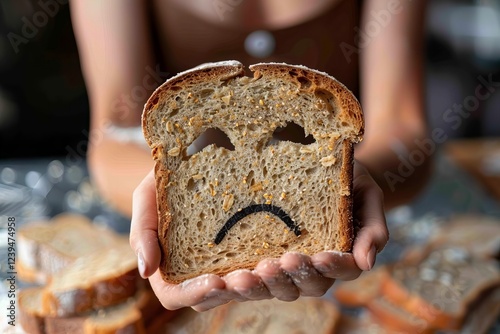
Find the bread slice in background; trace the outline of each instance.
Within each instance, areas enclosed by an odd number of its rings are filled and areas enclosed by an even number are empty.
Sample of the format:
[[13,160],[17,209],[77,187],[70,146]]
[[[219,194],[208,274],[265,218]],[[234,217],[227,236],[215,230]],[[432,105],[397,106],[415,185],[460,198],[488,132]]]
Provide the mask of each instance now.
[[382,281],[381,294],[392,303],[427,321],[432,328],[447,330],[460,329],[466,317],[469,306],[478,300],[484,291],[500,286],[500,272],[497,263],[493,260],[483,259],[472,256],[470,252],[460,247],[450,247],[435,250],[428,254],[426,258],[417,263],[407,262],[402,261],[395,264],[387,278]]
[[277,300],[268,300],[240,302],[232,302],[205,312],[199,313],[189,309],[182,310],[182,313],[174,318],[166,324],[162,332],[168,334],[196,334],[200,333],[209,334],[239,333],[256,334],[275,334],[306,333],[325,334],[336,333],[340,317],[340,313],[335,304],[324,299],[316,298],[301,298],[292,302],[285,302]]
[[418,245],[411,247],[404,252],[403,259],[406,261],[411,261],[415,262],[426,257],[429,253],[438,248],[442,248],[447,246],[465,248],[473,257],[488,258],[500,258],[500,221],[496,218],[484,215],[475,214],[462,214],[450,217],[430,238],[424,245]]
[[371,272],[364,272],[360,277],[355,280],[342,282],[336,284],[333,294],[335,298],[342,306],[364,308],[368,315],[354,319],[343,317],[341,333],[378,333],[419,334],[434,333],[433,329],[427,321],[419,317],[392,303],[383,296],[381,289],[385,280],[390,279],[390,267],[385,265],[376,267]]
[[33,334],[45,334],[45,316],[42,309],[42,289],[38,287],[31,287],[20,290],[18,294],[19,316],[19,324],[21,325],[25,332]]
[[101,309],[66,317],[54,317],[43,314],[41,298],[42,300],[43,288],[32,288],[22,289],[19,294],[20,323],[25,332],[35,334],[63,334],[67,333],[80,334],[136,333],[141,334],[147,332],[146,328],[153,322],[154,318],[162,314],[163,309],[159,301],[150,289],[142,289],[134,296],[119,304]]
[[445,246],[428,252],[425,257],[413,257],[390,264],[375,267],[371,272],[366,272],[356,280],[337,283],[333,291],[333,296],[344,307],[355,308],[369,314],[370,321],[366,323],[366,319],[361,319],[359,325],[351,326],[356,320],[348,321],[354,334],[357,327],[362,333],[364,328],[368,328],[369,323],[373,323],[390,333],[433,333],[440,330],[464,333],[476,333],[473,328],[477,327],[477,333],[484,332],[491,326],[500,310],[494,303],[498,302],[500,286],[500,272],[497,264],[494,260],[477,256],[460,247]]
[[50,220],[29,223],[19,228],[17,244],[18,248],[16,263],[20,279],[27,282],[35,282],[41,284],[48,282],[53,275],[79,258],[110,247],[117,243],[121,243],[126,239],[109,229],[95,225],[87,217],[77,214],[65,213],[54,217]]
[[343,305],[349,307],[360,307],[365,306],[372,300],[380,296],[380,291],[383,279],[385,279],[389,273],[387,273],[388,268],[385,266],[377,266],[371,271],[362,273],[361,276],[354,280],[348,281],[344,281],[336,283],[333,291],[333,295],[336,300]]
[[[272,300],[252,301],[240,303],[235,302],[231,303],[221,312],[217,316],[214,327],[218,327],[217,334],[242,333],[269,334],[307,333],[312,331],[318,334],[324,334],[335,333],[340,316],[340,312],[334,304],[323,299],[315,298],[301,298],[293,302],[285,302],[277,300]],[[219,328],[218,322],[222,323]]]
[[[232,61],[207,64],[182,73],[168,80],[154,92],[146,104],[143,114],[143,132],[154,157],[159,219],[159,236],[162,253],[161,272],[165,281],[176,283],[206,273],[223,275],[236,269],[252,268],[263,258],[278,257],[289,250],[311,254],[326,250],[351,251],[353,238],[352,204],[353,145],[361,140],[364,124],[360,105],[354,96],[345,86],[326,74],[300,66],[272,63],[252,65],[253,78],[245,77],[242,64]],[[229,141],[226,146],[212,142],[206,131],[219,133]],[[286,140],[279,140],[283,129],[302,129]],[[200,150],[193,149],[193,142]]]
[[51,282],[44,287],[42,299],[42,306],[44,314],[55,316],[67,316],[120,303],[135,294],[139,286],[138,281],[139,277],[136,257],[127,241],[123,241],[121,244],[117,244],[110,248],[77,259],[52,278]]

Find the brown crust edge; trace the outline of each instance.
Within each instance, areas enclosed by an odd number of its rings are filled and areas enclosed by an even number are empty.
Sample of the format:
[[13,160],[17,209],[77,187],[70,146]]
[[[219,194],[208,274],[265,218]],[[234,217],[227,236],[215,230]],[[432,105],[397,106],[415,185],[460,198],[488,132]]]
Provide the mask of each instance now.
[[[50,316],[69,316],[89,311],[95,309],[114,305],[118,304],[135,295],[138,289],[139,274],[136,267],[118,276],[103,280],[98,282],[94,282],[91,286],[84,288],[79,288],[72,290],[56,291],[56,294],[48,288],[45,288],[42,294],[42,314]],[[63,295],[69,295],[73,300],[74,309],[72,310],[62,308],[60,304],[60,298],[68,298]],[[110,298],[103,296],[110,296]]]
[[414,315],[410,315],[418,319],[416,323],[413,322],[409,319],[405,319],[395,314],[389,309],[381,303],[381,297],[374,299],[367,304],[367,308],[371,314],[371,318],[385,329],[391,329],[399,332],[406,333],[423,334],[434,333],[434,330],[429,325],[427,321]]
[[343,155],[342,161],[341,174],[340,179],[342,180],[341,191],[347,190],[349,194],[338,194],[340,197],[340,202],[338,206],[339,228],[339,233],[342,237],[341,238],[340,251],[347,252],[351,252],[354,239],[353,212],[353,181],[354,147],[352,143],[347,140],[345,140],[343,144],[342,157]]
[[[409,313],[421,318],[428,322],[431,327],[440,329],[449,330],[459,329],[464,316],[457,317],[439,310],[419,296],[409,291],[398,281],[391,275],[387,275],[387,278],[382,282],[381,291],[388,301],[397,305]],[[465,316],[465,305],[462,305],[461,314]]]

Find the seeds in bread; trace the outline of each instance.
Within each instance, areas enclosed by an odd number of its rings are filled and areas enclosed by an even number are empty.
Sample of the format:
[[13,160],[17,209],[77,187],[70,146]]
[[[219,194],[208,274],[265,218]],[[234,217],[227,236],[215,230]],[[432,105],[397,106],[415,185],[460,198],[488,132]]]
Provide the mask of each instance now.
[[[160,268],[164,281],[176,283],[206,273],[223,275],[236,269],[253,268],[263,258],[280,256],[288,250],[311,254],[325,250],[350,251],[353,237],[352,220],[352,182],[353,144],[361,140],[363,130],[363,118],[359,103],[347,88],[330,76],[304,67],[270,63],[249,66],[254,73],[254,78],[245,77],[243,66],[236,61],[210,64],[182,73],[170,79],[155,91],[146,104],[143,115],[143,131],[156,162],[155,171],[159,217],[159,235],[162,257]],[[210,130],[223,134],[231,143],[222,147],[212,144],[205,147],[197,140]],[[272,139],[279,137],[276,130],[288,127],[302,128],[304,133],[300,140],[277,141]],[[193,143],[203,148],[198,152],[193,152]]]

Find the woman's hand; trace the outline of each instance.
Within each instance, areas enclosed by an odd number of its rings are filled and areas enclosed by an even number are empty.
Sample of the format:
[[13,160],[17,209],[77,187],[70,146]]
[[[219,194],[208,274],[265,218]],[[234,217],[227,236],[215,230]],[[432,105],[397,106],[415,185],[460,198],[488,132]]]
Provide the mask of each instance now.
[[149,279],[155,293],[165,308],[173,310],[183,307],[191,307],[198,311],[207,310],[234,300],[242,301],[267,299],[275,297],[280,300],[291,301],[301,296],[322,296],[332,286],[336,279],[349,280],[357,278],[363,271],[370,270],[374,265],[377,253],[383,249],[388,240],[388,234],[383,207],[383,193],[364,167],[355,161],[354,172],[354,218],[357,228],[352,254],[332,251],[326,251],[310,256],[298,253],[287,253],[278,259],[264,259],[252,270],[238,270],[230,273],[223,277],[207,274],[191,279],[180,284],[171,284],[164,282],[158,269],[160,262],[160,251],[157,234],[158,225],[154,173],[150,172],[134,192],[130,242],[138,257],[138,266],[141,276]]

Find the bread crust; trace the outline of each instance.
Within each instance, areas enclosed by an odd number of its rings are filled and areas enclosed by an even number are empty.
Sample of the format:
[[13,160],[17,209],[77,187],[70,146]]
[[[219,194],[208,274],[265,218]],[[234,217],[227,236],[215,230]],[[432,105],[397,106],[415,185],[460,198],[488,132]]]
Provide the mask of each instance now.
[[[263,75],[270,78],[284,78],[300,83],[303,79],[307,84],[302,87],[310,92],[321,90],[327,92],[335,98],[335,105],[339,108],[335,112],[336,116],[345,127],[349,128],[348,135],[342,137],[342,163],[339,177],[341,184],[342,194],[336,198],[336,220],[338,237],[336,250],[344,252],[351,252],[354,238],[353,217],[353,184],[354,144],[361,140],[364,130],[363,116],[359,102],[349,90],[334,78],[323,73],[300,66],[272,63],[254,64],[249,67],[254,73],[254,80],[258,80]],[[180,279],[167,274],[171,271],[169,258],[169,242],[167,236],[172,220],[172,214],[168,202],[168,186],[171,173],[164,164],[166,149],[158,134],[153,130],[157,121],[150,115],[162,101],[168,101],[178,92],[202,81],[207,83],[214,82],[222,82],[232,78],[244,76],[244,69],[241,63],[232,61],[208,64],[179,74],[168,80],[155,91],[146,103],[142,117],[142,125],[145,138],[152,151],[152,156],[155,161],[155,173],[157,196],[157,205],[159,221],[158,235],[162,254],[160,269],[163,279],[170,283],[179,283],[187,279],[195,277],[200,273],[184,274]],[[224,268],[214,269],[211,273],[222,276],[237,269],[253,269],[261,259],[257,258],[234,266],[228,265]]]
[[406,310],[406,311],[427,321],[432,328],[447,330],[458,330],[462,325],[466,316],[468,306],[476,300],[484,291],[500,286],[500,275],[495,279],[490,279],[483,282],[479,285],[474,286],[471,292],[464,297],[459,303],[459,310],[455,313],[449,313],[436,307],[427,301],[421,296],[412,292],[399,281],[393,275],[387,274],[381,285],[381,292],[388,300]]
[[139,276],[137,267],[118,276],[95,282],[85,287],[77,287],[60,291],[47,288],[44,290],[42,298],[42,306],[43,314],[51,316],[68,316],[89,311],[95,309],[115,305],[120,303],[137,293]]

